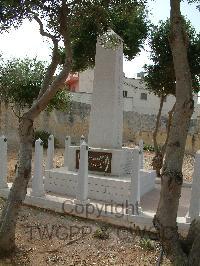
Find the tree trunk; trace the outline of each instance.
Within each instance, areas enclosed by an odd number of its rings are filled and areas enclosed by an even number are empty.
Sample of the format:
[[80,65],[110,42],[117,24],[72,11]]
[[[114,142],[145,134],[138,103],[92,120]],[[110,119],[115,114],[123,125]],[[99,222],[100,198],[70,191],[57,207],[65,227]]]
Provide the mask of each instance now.
[[176,104],[169,136],[169,140],[166,149],[166,156],[161,179],[161,187],[160,198],[156,214],[154,218],[154,224],[159,233],[161,242],[166,253],[175,265],[187,265],[188,262],[187,257],[182,248],[179,239],[176,220],[179,203],[179,199],[181,195],[181,187],[183,182],[182,167],[186,141],[190,119],[192,115],[194,107],[194,104],[192,96],[192,88],[191,75],[187,55],[187,48],[188,46],[186,33],[182,21],[180,9],[180,0],[171,0],[171,13],[170,17],[171,21],[171,46],[173,57],[176,80]]
[[164,145],[163,145],[161,150],[163,158],[164,158],[165,152],[166,154],[166,149],[169,138],[169,135],[172,123],[172,120],[175,108],[175,103],[172,108],[168,113],[168,119],[167,128],[167,132],[166,139]]
[[160,122],[162,111],[164,100],[165,99],[164,95],[161,95],[160,100],[160,105],[159,110],[157,116],[155,129],[153,133],[153,138],[155,154],[154,158],[152,160],[152,165],[154,170],[156,170],[157,177],[158,176],[160,176],[160,170],[162,167],[162,162],[163,160],[161,152],[158,146],[157,140],[157,136],[159,128]]
[[[28,183],[31,177],[32,144],[33,138],[33,121],[47,106],[50,100],[54,97],[56,93],[64,84],[70,72],[72,63],[72,55],[70,37],[68,26],[67,14],[69,14],[69,11],[65,1],[62,1],[59,17],[60,25],[59,30],[64,42],[66,57],[63,67],[58,76],[53,81],[53,75],[56,69],[54,62],[58,63],[57,56],[52,56],[52,61],[45,75],[45,86],[43,85],[39,94],[39,97],[29,110],[24,114],[20,122],[19,130],[20,144],[19,157],[18,161],[19,161],[15,179],[9,194],[8,199],[1,215],[0,224],[0,252],[9,254],[15,247],[15,231],[18,214],[23,201],[24,201],[26,195]],[[53,36],[44,31],[42,23],[40,21],[40,31],[42,35],[51,38],[54,44],[54,48],[53,52],[58,52],[58,40]]]
[[153,133],[153,139],[155,152],[158,152],[159,150],[159,148],[157,142],[157,136],[160,124],[160,122],[162,111],[164,101],[165,97],[162,95],[160,98],[160,105],[158,115],[157,113],[156,124],[155,129]]
[[0,100],[0,135],[2,135],[2,103]]
[[158,148],[157,151],[153,159],[152,160],[152,165],[154,170],[156,170],[157,176],[160,177],[161,170],[163,166],[163,162],[166,151],[166,149],[169,138],[170,128],[171,130],[172,119],[175,107],[175,103],[174,105],[170,111],[168,113],[168,117],[167,130],[167,134],[165,142],[160,151]]
[[0,253],[3,254],[14,250],[15,246],[15,231],[17,219],[20,207],[25,198],[27,190],[27,186],[29,181],[31,177],[31,169],[32,151],[33,129],[33,121],[24,116],[20,122],[19,133],[20,141],[19,162],[18,169],[16,175],[15,180],[11,189],[9,195],[8,199],[2,213],[0,223]]
[[2,128],[3,132],[3,135],[4,133],[6,137],[8,134],[8,128],[9,118],[8,120],[9,107],[8,102],[4,102],[4,106],[5,110],[4,109],[5,114],[4,112],[3,130]]

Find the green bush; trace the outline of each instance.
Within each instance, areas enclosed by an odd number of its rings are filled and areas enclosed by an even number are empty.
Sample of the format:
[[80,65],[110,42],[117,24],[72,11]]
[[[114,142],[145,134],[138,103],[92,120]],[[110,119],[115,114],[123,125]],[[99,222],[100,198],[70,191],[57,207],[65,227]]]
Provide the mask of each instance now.
[[150,151],[153,152],[154,150],[154,146],[146,144],[145,144],[143,149],[146,151]]
[[[154,146],[152,145],[145,144],[143,150],[151,152],[154,152],[155,150]],[[161,146],[158,145],[158,151],[161,151]]]
[[103,240],[108,239],[110,235],[107,227],[105,226],[101,226],[99,227],[95,230],[95,231],[93,235],[93,237],[98,238]]
[[[49,137],[51,134],[43,130],[37,130],[39,131],[35,131],[34,135],[33,146],[35,145],[35,141],[40,138],[43,142],[43,146],[44,148],[48,148],[48,141]],[[58,140],[54,137],[54,146],[57,147],[59,146],[59,144]]]
[[155,249],[155,245],[154,245],[153,241],[152,241],[147,237],[143,237],[145,238],[141,238],[140,243],[140,247],[144,249],[145,250],[149,250],[150,251]]

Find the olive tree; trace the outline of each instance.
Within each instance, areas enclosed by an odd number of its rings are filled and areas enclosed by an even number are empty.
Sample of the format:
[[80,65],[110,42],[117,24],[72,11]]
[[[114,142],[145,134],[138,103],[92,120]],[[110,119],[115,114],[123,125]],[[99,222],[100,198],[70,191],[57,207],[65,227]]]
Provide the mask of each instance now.
[[187,135],[191,118],[194,108],[194,104],[192,92],[192,78],[188,56],[188,49],[189,41],[184,21],[181,15],[180,0],[170,0],[171,9],[170,16],[170,45],[172,52],[174,68],[176,80],[176,103],[170,131],[168,143],[167,143],[165,160],[161,177],[161,188],[160,197],[155,217],[154,218],[154,225],[159,234],[162,245],[166,254],[170,258],[174,265],[199,265],[200,257],[200,221],[192,221],[187,238],[184,240],[179,236],[177,225],[177,215],[182,186],[183,182],[182,167],[185,148]]
[[[157,116],[156,122],[155,129],[153,133],[153,138],[155,151],[155,155],[152,162],[153,167],[157,172],[157,176],[160,176],[160,170],[161,170],[168,140],[172,117],[175,108],[175,104],[169,112],[167,127],[167,135],[166,140],[163,146],[159,147],[157,142],[157,138],[163,105],[164,105],[164,101],[168,95],[176,96],[176,80],[173,62],[173,58],[169,40],[170,34],[170,20],[160,21],[157,26],[152,26],[151,33],[149,39],[149,45],[151,49],[150,58],[153,63],[154,64],[146,65],[145,66],[146,75],[144,79],[148,90],[153,93],[160,98],[160,105]],[[188,37],[188,58],[191,71],[193,93],[198,93],[200,86],[199,78],[200,78],[199,64],[200,52],[199,46],[200,40],[200,36],[195,31],[190,22],[183,17],[183,23],[185,24],[186,30]]]
[[[36,20],[39,25],[41,35],[51,40],[53,45],[51,62],[47,68],[44,77],[37,99],[23,115],[20,119],[19,134],[20,138],[19,161],[15,179],[9,194],[8,199],[2,212],[0,222],[0,251],[3,253],[8,253],[15,249],[15,228],[20,207],[26,195],[27,185],[31,176],[32,141],[33,137],[33,124],[36,117],[44,110],[60,88],[65,82],[70,72],[75,69],[83,69],[94,63],[95,47],[97,36],[107,31],[109,27],[116,29],[116,31],[125,41],[125,53],[131,60],[140,49],[147,34],[147,22],[145,19],[145,8],[142,1],[114,1],[96,0],[92,1],[72,0],[49,1],[47,0],[40,1],[36,0],[25,0],[22,5],[20,1],[3,1],[0,11],[1,19],[0,31],[7,30],[12,26],[16,27],[20,25],[24,18],[32,19]],[[60,71],[54,80],[55,71],[60,63],[62,66]],[[134,41],[132,37],[134,33]]]

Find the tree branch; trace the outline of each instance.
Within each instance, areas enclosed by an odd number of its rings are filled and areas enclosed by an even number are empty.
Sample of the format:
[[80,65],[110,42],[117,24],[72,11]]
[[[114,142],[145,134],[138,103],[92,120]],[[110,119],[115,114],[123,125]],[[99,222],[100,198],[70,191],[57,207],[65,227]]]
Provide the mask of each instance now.
[[65,0],[62,0],[62,5],[60,11],[59,19],[60,25],[60,33],[63,38],[64,42],[66,56],[62,71],[60,73],[52,83],[48,87],[41,96],[36,102],[29,110],[24,116],[25,117],[31,120],[34,120],[40,113],[42,111],[45,109],[49,102],[55,95],[61,86],[63,86],[68,76],[71,69],[72,59],[72,52],[71,47],[70,36],[68,28],[68,24],[67,15],[69,14],[69,10],[66,4]]
[[53,42],[58,43],[58,39],[57,41],[56,37],[49,33],[44,31],[44,27],[42,22],[38,16],[38,14],[37,16],[35,13],[34,18],[39,25],[40,29],[40,34],[45,37],[52,39]]
[[157,140],[158,129],[159,129],[161,115],[164,101],[165,97],[164,95],[161,95],[160,100],[160,105],[158,115],[157,113],[156,124],[155,129],[153,133],[153,138],[155,153],[158,153],[159,151]]
[[54,74],[60,61],[60,57],[57,38],[49,33],[44,31],[43,23],[37,15],[34,15],[34,19],[36,20],[40,27],[40,33],[41,35],[51,39],[53,43],[54,47],[53,46],[52,59],[50,64],[48,67],[43,81],[40,92],[39,91],[38,99],[42,96],[52,82]]
[[171,127],[173,114],[175,109],[175,104],[177,103],[175,103],[172,108],[168,113],[168,119],[167,130],[167,134],[165,142],[161,150],[161,151],[163,158],[166,150],[166,149],[169,138],[169,135]]

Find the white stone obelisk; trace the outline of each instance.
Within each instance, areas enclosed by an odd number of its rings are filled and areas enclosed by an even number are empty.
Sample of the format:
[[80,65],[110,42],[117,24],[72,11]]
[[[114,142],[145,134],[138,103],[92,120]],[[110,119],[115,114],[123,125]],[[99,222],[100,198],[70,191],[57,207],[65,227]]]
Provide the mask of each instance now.
[[121,149],[122,147],[123,114],[123,95],[122,90],[123,68],[123,41],[116,33],[110,30],[108,32],[98,39],[96,47],[95,67],[94,74],[94,84],[90,117],[88,143],[90,147],[100,148]]
[[35,143],[35,153],[34,160],[35,164],[34,169],[34,173],[32,181],[32,189],[31,196],[39,197],[43,197],[45,195],[43,179],[43,143],[41,139],[37,139]]

